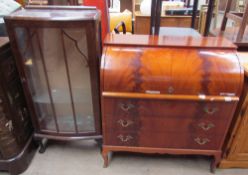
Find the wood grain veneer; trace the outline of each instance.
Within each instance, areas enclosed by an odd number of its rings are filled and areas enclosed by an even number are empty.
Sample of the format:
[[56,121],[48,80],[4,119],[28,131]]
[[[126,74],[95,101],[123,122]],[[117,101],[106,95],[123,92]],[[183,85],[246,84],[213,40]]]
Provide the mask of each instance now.
[[135,35],[130,36],[108,35],[105,41],[105,46],[102,58],[101,69],[102,107],[103,145],[103,157],[105,161],[105,166],[108,166],[108,153],[112,151],[125,151],[149,153],[192,154],[197,154],[210,155],[215,158],[211,165],[211,170],[213,170],[219,162],[221,157],[223,144],[235,110],[240,97],[243,86],[243,79],[244,73],[236,53],[236,47],[225,39],[221,38],[162,37],[155,36]]

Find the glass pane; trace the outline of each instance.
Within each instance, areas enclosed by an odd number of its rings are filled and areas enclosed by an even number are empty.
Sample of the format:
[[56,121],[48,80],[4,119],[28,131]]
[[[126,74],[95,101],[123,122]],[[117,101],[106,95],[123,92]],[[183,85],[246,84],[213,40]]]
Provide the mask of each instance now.
[[37,43],[37,37],[34,32],[35,31],[24,29],[26,28],[17,28],[16,31],[17,39],[19,48],[21,52],[23,60],[23,64],[25,65],[25,72],[27,76],[27,80],[32,98],[33,96],[34,105],[40,126],[41,129],[46,130],[56,131],[55,120],[54,121],[51,105],[50,106],[51,102],[49,98],[46,102],[40,98],[43,94],[48,94],[48,90],[44,71],[42,64],[42,61],[41,56],[38,49],[39,47]]
[[68,61],[68,65],[71,82],[72,89],[73,99],[78,127],[78,130],[82,132],[85,131],[95,131],[94,125],[94,121],[92,103],[92,97],[90,79],[90,75],[88,61],[87,45],[84,43],[87,43],[86,39],[85,30],[73,29],[63,29],[63,33],[66,51],[66,57]]
[[19,27],[16,31],[18,38],[19,46],[21,50],[25,66],[25,70],[27,75],[27,79],[35,107],[36,112],[39,118],[39,122],[42,130],[51,130],[56,131],[56,127],[59,132],[72,133],[77,132],[75,131],[84,132],[95,131],[94,124],[91,89],[89,68],[88,63],[87,43],[84,29],[69,29],[47,28],[32,29],[29,31]]

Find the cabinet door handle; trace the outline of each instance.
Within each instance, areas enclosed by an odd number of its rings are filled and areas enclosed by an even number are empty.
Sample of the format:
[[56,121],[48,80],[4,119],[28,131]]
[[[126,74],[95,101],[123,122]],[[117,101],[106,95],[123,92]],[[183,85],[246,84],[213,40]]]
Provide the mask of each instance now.
[[204,145],[208,143],[209,142],[211,141],[207,138],[204,138],[202,139],[198,137],[194,139],[195,142],[200,145]]
[[129,135],[126,136],[126,137],[122,135],[119,135],[118,138],[123,142],[127,142],[132,139],[133,139],[133,137]]
[[210,129],[215,127],[216,126],[212,123],[207,124],[203,122],[198,125],[198,126],[205,131],[211,130]]
[[205,107],[204,109],[205,113],[210,114],[208,115],[212,115],[218,111],[218,108],[217,107],[213,108]]
[[133,124],[134,122],[130,120],[126,120],[126,121],[121,119],[116,122],[118,123],[123,127],[125,128]]
[[174,93],[174,89],[171,85],[169,88],[168,86],[168,92],[169,94],[173,94]]
[[130,104],[126,104],[122,103],[119,105],[122,110],[126,112],[127,112],[131,109],[134,108],[134,105],[129,103]]

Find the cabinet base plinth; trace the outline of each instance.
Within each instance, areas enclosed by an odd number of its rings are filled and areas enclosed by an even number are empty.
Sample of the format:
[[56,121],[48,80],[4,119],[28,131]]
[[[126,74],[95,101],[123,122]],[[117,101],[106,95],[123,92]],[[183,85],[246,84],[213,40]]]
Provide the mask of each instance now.
[[35,145],[33,142],[33,137],[31,136],[27,142],[25,146],[21,152],[16,156],[10,159],[6,160],[0,160],[0,171],[6,171],[10,173],[12,175],[16,175],[21,173],[25,171],[28,167],[35,153]]

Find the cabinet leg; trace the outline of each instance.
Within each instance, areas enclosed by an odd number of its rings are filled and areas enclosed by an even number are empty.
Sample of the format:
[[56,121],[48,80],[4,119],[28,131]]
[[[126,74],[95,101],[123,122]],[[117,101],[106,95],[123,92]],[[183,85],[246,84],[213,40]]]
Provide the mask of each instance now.
[[102,151],[102,155],[104,162],[103,168],[107,168],[109,164],[109,151],[103,148]]
[[44,138],[40,140],[39,143],[39,153],[41,153],[41,154],[45,152],[47,145],[48,139]]
[[215,173],[217,165],[220,163],[221,159],[221,154],[217,154],[216,156],[215,154],[211,163],[210,169],[211,173]]

